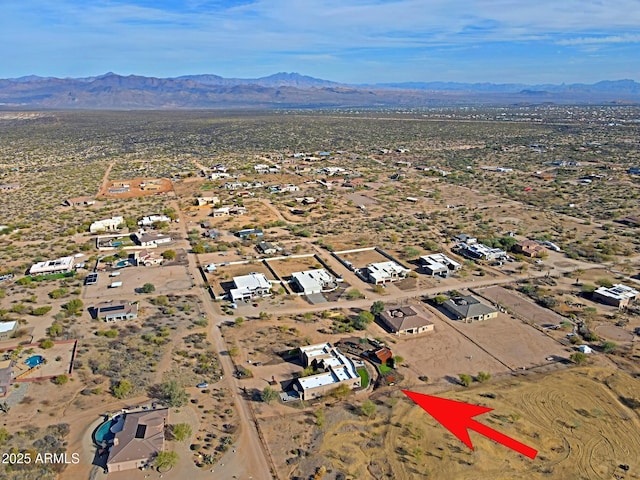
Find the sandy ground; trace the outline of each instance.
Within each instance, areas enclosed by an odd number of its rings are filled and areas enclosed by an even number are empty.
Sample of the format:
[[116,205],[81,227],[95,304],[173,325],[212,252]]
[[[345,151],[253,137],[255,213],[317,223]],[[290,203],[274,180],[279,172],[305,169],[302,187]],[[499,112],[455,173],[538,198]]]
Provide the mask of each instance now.
[[[119,269],[120,275],[116,277],[110,277],[108,272],[99,273],[97,284],[83,287],[83,299],[95,302],[112,299],[126,299],[130,301],[136,300],[141,295],[135,290],[140,288],[146,283],[152,283],[155,287],[154,295],[170,294],[190,289],[195,282],[186,274],[185,266],[151,266],[149,267],[128,267]],[[122,282],[122,287],[108,288],[112,282]]]
[[[152,195],[160,194],[173,191],[172,182],[168,179],[138,178],[133,179],[105,181],[102,185],[98,193],[97,197],[124,198],[129,198]],[[114,188],[119,188],[116,184],[124,183],[129,185],[129,191],[121,193],[113,193],[109,192],[109,189]],[[141,189],[141,183],[147,183],[147,188],[151,186],[149,182],[158,182],[158,184],[153,186],[158,188],[156,190],[146,189]]]
[[499,286],[493,286],[480,289],[477,290],[481,295],[493,301],[502,305],[512,311],[517,312],[518,315],[540,326],[553,325],[558,325],[566,319],[550,310],[537,305],[516,293]]
[[[334,479],[338,471],[353,479],[386,478],[403,479],[425,478],[450,479],[595,479],[613,478],[614,474],[623,475],[617,478],[638,478],[640,447],[637,434],[640,424],[637,414],[618,399],[623,396],[640,395],[640,381],[622,373],[602,368],[583,368],[534,377],[527,381],[511,380],[481,385],[462,391],[442,393],[444,397],[488,406],[495,411],[476,417],[479,421],[540,451],[535,460],[530,460],[473,432],[470,436],[476,451],[470,450],[421,409],[399,392],[388,398],[379,398],[376,416],[371,420],[336,409],[335,415],[327,411],[328,424],[324,429],[319,461],[315,463],[325,465],[333,473],[324,478]],[[630,466],[626,474],[617,467],[622,463]],[[305,473],[315,465],[308,462]],[[490,392],[495,398],[482,397]]]

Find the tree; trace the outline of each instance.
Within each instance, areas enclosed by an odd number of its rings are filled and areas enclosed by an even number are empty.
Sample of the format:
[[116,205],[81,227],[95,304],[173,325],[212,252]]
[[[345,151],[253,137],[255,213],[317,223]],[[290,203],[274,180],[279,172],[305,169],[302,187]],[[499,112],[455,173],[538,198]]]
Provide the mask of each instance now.
[[588,357],[585,353],[581,352],[574,352],[574,353],[570,355],[570,360],[577,364],[578,365],[580,365],[586,362]]
[[48,335],[51,337],[57,337],[61,335],[63,331],[63,326],[58,323],[54,323],[49,327],[48,331]]
[[367,400],[361,405],[360,409],[362,414],[370,418],[372,418],[375,414],[377,407],[371,400]]
[[66,303],[63,307],[70,316],[73,315],[75,316],[80,314],[84,306],[84,305],[81,299],[75,298],[77,299],[73,299]]
[[141,291],[144,293],[151,293],[155,291],[155,286],[151,283],[146,283],[142,286]]
[[320,428],[324,427],[325,419],[325,414],[324,410],[320,409],[316,411],[315,410],[314,415],[316,419],[316,425]]
[[268,386],[264,388],[264,389],[261,393],[261,400],[266,403],[270,404],[276,400],[277,400],[279,396],[276,390]]
[[364,330],[369,324],[373,322],[375,316],[371,313],[363,310],[359,312],[356,318],[353,323],[354,327],[359,330]]
[[385,308],[385,303],[379,300],[373,303],[370,309],[371,314],[376,315],[378,315],[383,312]]
[[617,346],[615,342],[609,341],[604,341],[602,345],[602,348],[605,353],[612,353],[616,350]]
[[404,358],[402,356],[398,355],[397,355],[393,357],[393,364],[395,368],[404,362]]
[[190,424],[185,423],[180,423],[172,426],[172,430],[171,430],[173,437],[176,441],[183,441],[191,437],[192,431]]
[[444,295],[438,295],[433,298],[434,303],[438,304],[436,305],[441,305],[445,302],[447,301],[448,297]]
[[468,387],[472,382],[472,378],[470,375],[466,374],[460,374],[459,376],[460,382],[463,386]]
[[483,383],[487,381],[491,378],[491,374],[487,372],[481,371],[477,374],[477,378],[476,376],[478,382]]
[[43,316],[47,314],[53,308],[50,306],[42,306],[36,308],[32,310],[31,314],[35,316]]
[[69,380],[69,378],[66,374],[62,374],[55,377],[54,376],[53,383],[57,385],[62,385],[66,384]]
[[351,289],[346,292],[346,298],[349,300],[353,300],[361,298],[365,297],[364,296],[360,291],[354,288],[355,289]]
[[44,339],[46,340],[42,340],[39,345],[41,349],[47,349],[51,348],[56,344],[50,339]]
[[182,406],[187,403],[189,396],[186,392],[184,388],[179,385],[177,381],[173,380],[165,382],[160,385],[160,394],[165,403],[172,407],[178,407]]
[[179,458],[177,453],[172,451],[163,451],[158,453],[154,460],[154,465],[157,470],[161,470],[166,471],[176,466]]
[[173,250],[166,250],[161,254],[164,259],[169,260],[174,260],[176,257],[176,252]]
[[127,379],[123,379],[113,386],[112,389],[113,394],[116,398],[121,399],[126,398],[133,390],[133,385]]

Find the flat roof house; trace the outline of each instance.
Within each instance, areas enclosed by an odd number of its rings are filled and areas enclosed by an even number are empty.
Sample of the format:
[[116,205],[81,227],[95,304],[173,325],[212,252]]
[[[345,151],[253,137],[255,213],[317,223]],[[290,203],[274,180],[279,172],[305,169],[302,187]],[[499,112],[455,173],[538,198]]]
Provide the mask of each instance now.
[[305,271],[292,273],[292,278],[291,282],[305,295],[317,294],[323,292],[334,290],[337,286],[336,279],[324,269],[316,269]]
[[308,400],[323,396],[340,385],[345,384],[352,388],[361,387],[361,380],[352,361],[329,343],[300,347],[300,355],[305,368],[311,365],[322,373],[296,379],[293,388],[299,393],[302,400]]
[[537,257],[543,254],[546,249],[539,243],[533,240],[524,240],[514,245],[513,250],[515,253],[519,253],[524,255],[528,257]]
[[265,274],[253,272],[248,275],[233,277],[234,288],[229,291],[232,301],[245,301],[260,297],[271,296],[271,284],[267,279]]
[[0,322],[0,341],[8,340],[13,336],[17,329],[18,325],[18,321]]
[[480,243],[468,244],[470,243],[461,243],[457,245],[457,247],[461,254],[467,257],[475,260],[479,259],[484,260],[498,260],[507,257],[507,252],[501,249],[489,247]]
[[267,255],[271,255],[276,253],[277,252],[277,248],[272,244],[268,242],[260,241],[256,247],[260,253]]
[[443,307],[455,316],[459,320],[469,323],[473,321],[480,321],[497,317],[498,313],[498,310],[481,302],[470,294],[465,296],[453,297],[443,303]]
[[63,273],[72,271],[75,259],[72,255],[67,257],[62,257],[54,260],[39,262],[31,266],[29,270],[29,275],[36,275],[54,273]]
[[236,232],[235,235],[239,237],[243,240],[252,236],[257,237],[261,237],[264,235],[263,231],[259,229],[250,228],[248,229],[243,229]]
[[138,223],[138,225],[143,226],[151,226],[156,222],[160,222],[169,223],[171,222],[171,218],[165,215],[150,215],[142,218]]
[[86,206],[93,205],[95,204],[95,200],[91,197],[85,196],[80,196],[82,197],[78,197],[70,198],[65,201],[65,205],[70,206]]
[[425,256],[421,256],[419,260],[424,271],[429,275],[433,276],[438,275],[446,278],[450,272],[460,270],[462,265],[445,255],[440,253],[438,254],[433,254]]
[[617,284],[609,288],[600,287],[593,292],[593,299],[608,305],[616,306],[621,309],[627,308],[633,300],[640,298],[640,292],[630,287],[623,284]]
[[130,413],[125,414],[122,430],[116,433],[109,451],[106,466],[109,473],[139,468],[151,463],[156,455],[164,449],[164,434],[169,412],[167,408]]
[[110,300],[112,301],[102,302],[91,308],[91,314],[94,318],[103,320],[106,322],[110,322],[134,319],[138,317],[138,304],[129,302],[124,300]]
[[377,285],[392,282],[406,278],[410,270],[403,267],[393,261],[386,261],[388,262],[372,263],[365,267],[366,277],[368,281]]
[[96,233],[110,231],[116,231],[123,227],[125,223],[123,216],[117,216],[109,219],[100,220],[92,223],[89,229],[90,233]]
[[158,233],[152,232],[139,232],[134,235],[137,243],[142,247],[153,248],[157,247],[160,244],[170,243],[172,240],[170,236]]
[[403,307],[391,307],[380,313],[379,316],[383,323],[389,328],[391,332],[397,335],[413,335],[427,332],[434,331],[434,325],[427,317],[427,312],[419,312],[411,306],[405,306]]

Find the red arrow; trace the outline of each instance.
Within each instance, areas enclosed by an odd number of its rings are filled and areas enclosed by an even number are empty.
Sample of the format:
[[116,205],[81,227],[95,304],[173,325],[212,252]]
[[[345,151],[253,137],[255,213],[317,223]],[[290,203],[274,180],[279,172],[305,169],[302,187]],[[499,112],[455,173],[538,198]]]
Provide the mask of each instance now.
[[433,396],[402,390],[402,392],[433,417],[454,435],[470,448],[474,450],[468,431],[469,428],[529,458],[534,459],[538,452],[534,449],[515,440],[471,418],[493,410],[492,408],[485,407]]

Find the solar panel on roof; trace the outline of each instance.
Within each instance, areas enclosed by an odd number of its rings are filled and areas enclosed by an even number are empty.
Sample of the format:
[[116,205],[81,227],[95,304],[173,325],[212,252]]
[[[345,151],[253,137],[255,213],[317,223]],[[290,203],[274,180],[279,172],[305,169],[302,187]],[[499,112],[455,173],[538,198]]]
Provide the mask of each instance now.
[[102,307],[100,310],[101,313],[112,312],[125,309],[125,306],[123,305],[116,305],[118,306],[114,306]]

